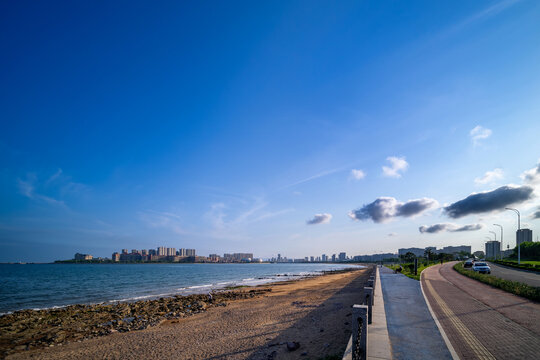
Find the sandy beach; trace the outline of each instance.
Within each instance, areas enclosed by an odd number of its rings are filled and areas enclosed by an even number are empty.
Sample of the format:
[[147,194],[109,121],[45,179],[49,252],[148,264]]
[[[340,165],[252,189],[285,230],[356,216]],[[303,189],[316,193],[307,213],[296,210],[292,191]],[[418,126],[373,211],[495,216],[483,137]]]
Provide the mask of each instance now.
[[[349,272],[330,274],[306,279],[264,286],[272,290],[255,297],[227,302],[227,306],[211,306],[205,311],[188,317],[166,321],[157,326],[150,327],[144,330],[113,334],[76,342],[66,343],[43,349],[25,351],[10,355],[7,359],[151,359],[324,359],[341,358],[351,332],[351,305],[361,302],[364,283],[369,275],[366,269]],[[292,351],[286,349],[288,343],[298,342],[300,347]]]

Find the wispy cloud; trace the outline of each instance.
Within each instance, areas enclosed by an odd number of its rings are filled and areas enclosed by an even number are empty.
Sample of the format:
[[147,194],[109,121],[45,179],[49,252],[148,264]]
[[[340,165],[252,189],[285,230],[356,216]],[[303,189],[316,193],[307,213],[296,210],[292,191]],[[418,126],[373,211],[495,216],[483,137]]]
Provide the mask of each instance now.
[[147,211],[139,213],[139,218],[147,225],[154,228],[163,228],[168,229],[172,231],[177,234],[185,234],[186,232],[181,225],[181,217],[176,214],[168,212],[160,212],[152,210],[147,210]]
[[351,172],[351,177],[356,180],[360,180],[364,178],[365,178],[366,175],[365,172],[359,169],[352,169]]
[[469,17],[460,22],[455,24],[449,28],[440,35],[444,36],[448,36],[459,32],[472,25],[486,20],[496,15],[509,8],[522,0],[505,0],[496,3],[481,10]]
[[481,177],[477,178],[474,180],[477,185],[487,184],[503,178],[504,177],[503,170],[499,168],[497,168],[492,171],[488,171]]
[[36,185],[38,181],[36,176],[31,174],[32,175],[28,175],[27,180],[17,179],[17,183],[20,193],[24,196],[28,198],[33,200],[47,203],[52,205],[56,205],[64,207],[66,206],[64,202],[56,199],[52,197],[41,194],[36,191]]
[[380,197],[371,203],[365,205],[358,209],[354,210],[349,213],[349,217],[355,220],[366,220],[370,219],[376,223],[383,223],[391,220],[396,217],[413,217],[419,215],[425,211],[438,206],[438,202],[434,199],[426,198],[411,200],[404,202],[400,202],[392,197]]
[[490,135],[491,137],[492,131],[479,125],[478,125],[471,130],[469,134],[474,145],[478,145],[478,143],[482,140],[487,139]]
[[313,218],[309,220],[306,221],[306,224],[310,225],[323,224],[328,223],[331,221],[332,217],[332,215],[328,213],[323,213],[321,214],[315,214]]
[[285,189],[291,187],[305,183],[310,181],[330,175],[344,170],[349,166],[344,166],[342,167],[336,168],[329,170],[323,171],[317,174],[308,177],[303,179],[284,186],[283,186],[277,190],[280,190]]
[[383,176],[397,178],[401,178],[402,174],[408,169],[409,165],[404,157],[399,157],[391,156],[386,159],[390,162],[390,166],[383,166],[382,168],[383,172]]

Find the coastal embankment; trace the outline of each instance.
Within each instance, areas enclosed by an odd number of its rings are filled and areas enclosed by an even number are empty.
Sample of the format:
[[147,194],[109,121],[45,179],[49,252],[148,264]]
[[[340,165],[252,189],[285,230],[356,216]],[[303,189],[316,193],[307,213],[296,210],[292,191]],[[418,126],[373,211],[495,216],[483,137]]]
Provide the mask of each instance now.
[[10,359],[34,358],[39,359],[105,358],[112,359],[216,359],[221,358],[236,359],[303,358],[307,355],[315,358],[342,354],[350,335],[351,306],[361,298],[364,284],[367,280],[368,272],[364,269],[331,273],[296,281],[289,281],[262,286],[214,293],[211,297],[204,295],[181,296],[136,302],[105,305],[77,305],[64,308],[39,311],[28,310],[0,317],[1,338],[0,345],[4,356]]

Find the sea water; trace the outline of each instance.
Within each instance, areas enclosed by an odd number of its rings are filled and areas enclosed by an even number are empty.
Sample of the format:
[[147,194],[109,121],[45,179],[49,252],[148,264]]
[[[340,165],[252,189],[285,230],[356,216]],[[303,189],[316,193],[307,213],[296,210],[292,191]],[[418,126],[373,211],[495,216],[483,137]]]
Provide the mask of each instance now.
[[249,286],[319,274],[324,271],[338,270],[360,266],[345,264],[297,264],[285,263],[269,264],[262,264],[0,264],[0,314],[25,309],[38,309],[59,307],[75,304],[84,304],[107,303],[122,301],[133,301],[175,295],[186,295],[196,293],[204,293],[233,286],[247,285]]

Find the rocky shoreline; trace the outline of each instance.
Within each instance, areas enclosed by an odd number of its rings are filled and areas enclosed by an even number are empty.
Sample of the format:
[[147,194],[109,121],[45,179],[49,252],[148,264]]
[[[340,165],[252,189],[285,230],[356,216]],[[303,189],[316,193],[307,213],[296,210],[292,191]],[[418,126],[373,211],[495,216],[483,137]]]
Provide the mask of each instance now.
[[61,345],[67,342],[81,341],[90,338],[108,335],[117,332],[126,332],[145,329],[157,325],[166,320],[179,319],[205,311],[210,307],[217,306],[226,306],[227,302],[261,296],[272,290],[264,287],[241,291],[225,291],[202,295],[178,296],[128,303],[85,305],[72,305],[57,309],[35,310],[23,310],[0,316],[0,358],[4,358],[10,354],[27,350]]
[[[272,286],[294,282],[302,279],[296,279],[252,287],[213,292],[209,294],[198,294],[183,296],[179,295],[151,300],[147,300],[109,304],[73,305],[55,309],[33,310],[22,310],[0,316],[0,358],[4,358],[11,354],[28,350],[58,346],[71,342],[77,342],[118,332],[125,332],[141,330],[158,325],[164,321],[169,320],[173,321],[206,311],[209,307],[226,306],[228,302],[262,296],[272,291]],[[321,275],[342,273],[352,271],[356,269],[346,269],[333,271],[325,271]]]

